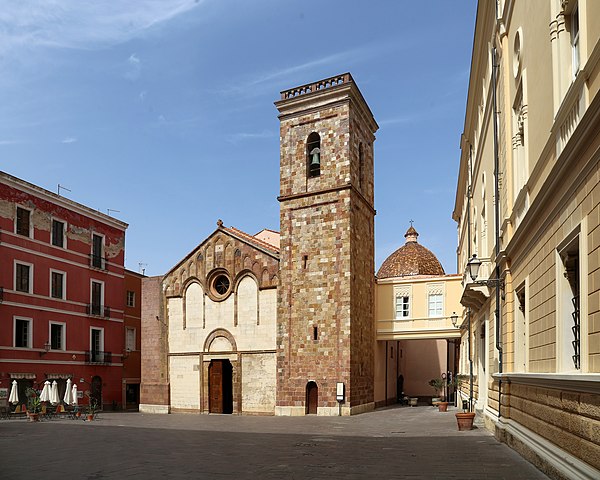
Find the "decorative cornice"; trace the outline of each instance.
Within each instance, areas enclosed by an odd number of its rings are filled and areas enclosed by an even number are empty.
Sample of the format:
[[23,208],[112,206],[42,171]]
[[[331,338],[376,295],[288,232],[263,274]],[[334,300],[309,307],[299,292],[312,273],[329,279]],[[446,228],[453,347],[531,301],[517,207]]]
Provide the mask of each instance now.
[[572,374],[550,373],[504,373],[500,374],[492,374],[493,377],[504,382],[553,389],[595,394],[600,394],[600,374],[580,374],[576,373]]

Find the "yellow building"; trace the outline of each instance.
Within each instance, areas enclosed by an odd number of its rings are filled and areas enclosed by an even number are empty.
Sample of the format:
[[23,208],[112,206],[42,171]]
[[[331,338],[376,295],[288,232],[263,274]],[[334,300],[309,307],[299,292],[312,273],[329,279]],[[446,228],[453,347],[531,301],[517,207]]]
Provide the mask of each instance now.
[[[436,393],[428,383],[431,379],[455,375],[458,361],[455,343],[460,338],[460,332],[451,322],[452,313],[460,311],[461,275],[446,275],[439,261],[431,251],[418,243],[416,230],[411,226],[405,234],[406,242],[385,260],[377,273],[376,284],[376,307],[375,312],[377,337],[375,356],[375,393],[376,407],[394,403],[401,397],[419,398],[419,402],[426,402]],[[443,392],[453,399],[453,391]]]
[[[478,6],[454,216],[458,224],[458,264],[465,267],[461,300],[463,328],[461,373],[468,374],[471,359],[477,410],[489,429],[554,478],[600,478],[600,95],[600,2],[592,0],[504,0],[480,2]],[[467,274],[467,264],[481,264],[477,278]],[[470,345],[472,356],[465,355]]]

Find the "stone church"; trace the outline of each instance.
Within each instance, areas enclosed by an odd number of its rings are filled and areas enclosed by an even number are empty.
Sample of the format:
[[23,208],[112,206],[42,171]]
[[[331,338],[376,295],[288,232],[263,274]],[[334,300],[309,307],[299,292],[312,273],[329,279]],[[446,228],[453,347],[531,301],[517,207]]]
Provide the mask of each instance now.
[[144,279],[142,299],[142,377],[140,410],[148,412],[198,412],[276,415],[350,415],[374,409],[375,348],[374,295],[374,215],[373,144],[378,125],[351,75],[347,73],[281,92],[281,99],[275,103],[280,118],[280,233],[267,230],[251,235],[218,222],[216,230],[163,276]]

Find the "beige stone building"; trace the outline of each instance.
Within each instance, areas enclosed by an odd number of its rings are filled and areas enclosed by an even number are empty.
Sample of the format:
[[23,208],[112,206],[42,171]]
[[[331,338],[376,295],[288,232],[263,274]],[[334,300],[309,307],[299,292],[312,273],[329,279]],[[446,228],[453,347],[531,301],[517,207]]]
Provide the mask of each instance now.
[[[411,226],[405,234],[406,242],[385,260],[377,273],[376,284],[376,302],[375,399],[377,407],[395,403],[402,397],[418,398],[420,403],[427,402],[436,395],[428,381],[435,378],[453,378],[458,364],[460,330],[453,325],[451,318],[453,314],[461,311],[460,298],[462,290],[460,275],[446,275],[442,266],[434,254],[418,242],[416,230]],[[449,400],[454,401],[454,390],[442,392]]]
[[143,286],[143,346],[141,411],[163,413],[180,411],[222,413],[274,414],[276,379],[276,334],[279,237],[276,232],[264,230],[253,236],[234,228],[227,228],[219,221],[215,232],[191,252],[164,276],[145,279]]
[[[474,382],[475,408],[494,433],[554,478],[600,478],[600,95],[600,2],[589,0],[504,0],[497,2],[479,1],[454,214],[458,227],[458,263],[464,267],[462,300],[462,373],[468,374],[471,361]],[[467,263],[482,263],[476,280],[467,274]],[[465,355],[470,345],[472,356]]]

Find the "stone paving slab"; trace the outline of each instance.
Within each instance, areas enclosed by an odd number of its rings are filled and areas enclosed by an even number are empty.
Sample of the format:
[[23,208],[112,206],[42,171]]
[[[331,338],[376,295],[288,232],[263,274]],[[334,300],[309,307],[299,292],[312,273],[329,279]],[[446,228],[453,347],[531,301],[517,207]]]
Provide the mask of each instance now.
[[152,415],[136,413],[102,413],[96,422],[61,419],[32,424],[22,420],[0,421],[0,477],[16,479],[188,478],[215,479],[233,478],[240,479],[422,479],[543,479],[547,477],[505,445],[498,442],[484,429],[458,433],[453,412],[441,413],[430,407],[384,409],[353,417],[264,417],[190,414]]

